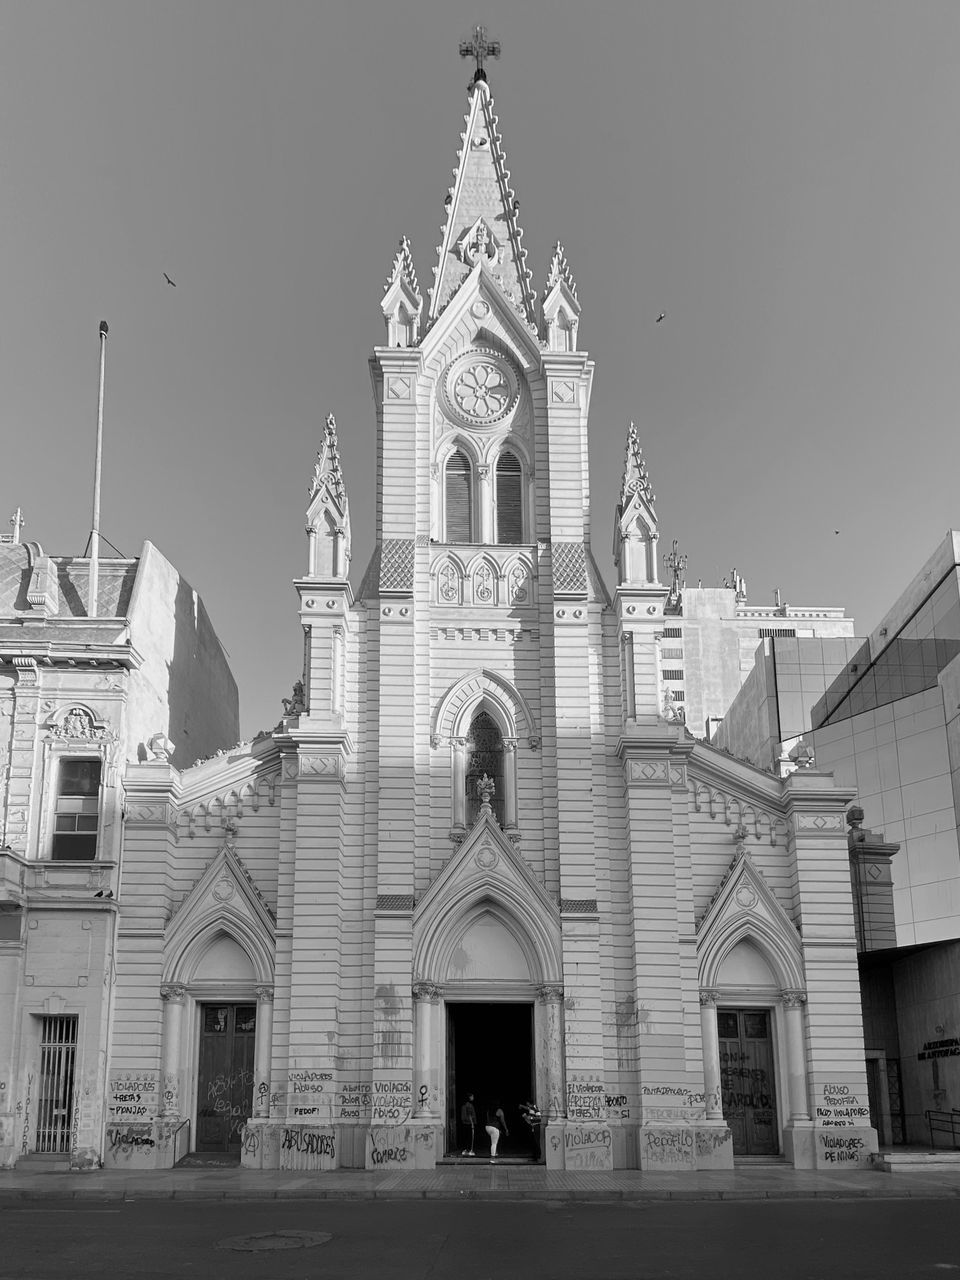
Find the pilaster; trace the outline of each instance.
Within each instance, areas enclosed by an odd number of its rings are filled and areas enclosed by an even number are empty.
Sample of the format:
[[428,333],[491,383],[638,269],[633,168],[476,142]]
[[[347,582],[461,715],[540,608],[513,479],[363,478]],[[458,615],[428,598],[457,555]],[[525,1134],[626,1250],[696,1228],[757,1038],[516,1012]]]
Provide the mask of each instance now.
[[[808,1084],[814,1120],[814,1129],[797,1128],[791,1139],[791,1155],[798,1167],[836,1168],[866,1165],[877,1148],[877,1132],[870,1127],[854,917],[844,812],[854,792],[835,786],[832,777],[809,769],[798,769],[784,781],[783,792],[788,828],[788,848],[794,862],[806,984],[805,1048]],[[786,1009],[789,1043],[799,1035],[797,1005]]]

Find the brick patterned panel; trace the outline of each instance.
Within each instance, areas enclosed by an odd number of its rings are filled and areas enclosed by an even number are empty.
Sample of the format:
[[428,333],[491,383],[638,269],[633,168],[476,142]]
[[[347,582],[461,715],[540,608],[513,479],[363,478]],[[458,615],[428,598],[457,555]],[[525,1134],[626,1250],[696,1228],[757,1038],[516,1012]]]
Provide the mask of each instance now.
[[413,539],[387,539],[382,542],[379,585],[381,590],[413,591],[415,543]]
[[586,592],[587,586],[585,549],[583,542],[553,542],[553,551],[554,589],[561,592]]

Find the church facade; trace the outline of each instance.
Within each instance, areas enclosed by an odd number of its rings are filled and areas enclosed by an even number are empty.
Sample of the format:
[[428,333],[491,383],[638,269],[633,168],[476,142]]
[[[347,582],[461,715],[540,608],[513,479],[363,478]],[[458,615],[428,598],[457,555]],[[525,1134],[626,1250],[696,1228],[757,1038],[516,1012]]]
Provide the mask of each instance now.
[[[741,1156],[784,1156],[797,1167],[859,1166],[877,1146],[869,1121],[844,811],[853,794],[809,767],[780,779],[692,738],[661,674],[672,590],[659,579],[658,517],[637,434],[629,429],[621,493],[611,496],[617,585],[610,598],[590,553],[587,435],[593,362],[577,343],[581,301],[559,244],[540,292],[534,292],[489,86],[480,74],[472,87],[432,288],[423,296],[407,242],[402,240],[381,299],[387,339],[370,357],[378,429],[376,551],[355,597],[350,583],[350,515],[332,418],[327,421],[308,506],[305,570],[297,584],[305,666],[276,732],[181,770],[163,749],[127,766],[102,1160],[113,1168],[171,1164],[189,1152],[239,1151],[247,1168],[420,1168],[488,1155],[487,1119],[503,1112],[499,1158],[541,1158],[553,1169],[722,1169]],[[521,1120],[520,1104],[535,1101],[544,1119],[538,1135]]]

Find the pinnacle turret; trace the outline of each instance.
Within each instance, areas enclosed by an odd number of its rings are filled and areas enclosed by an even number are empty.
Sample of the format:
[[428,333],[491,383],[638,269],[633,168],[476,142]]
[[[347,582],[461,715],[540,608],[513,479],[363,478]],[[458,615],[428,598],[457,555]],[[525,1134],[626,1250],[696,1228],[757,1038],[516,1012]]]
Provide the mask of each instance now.
[[618,570],[619,585],[659,586],[657,555],[659,526],[654,505],[656,500],[634,423],[630,422],[627,437],[626,454],[620,499],[616,512],[614,539],[614,556]]
[[308,576],[333,579],[346,578],[350,555],[350,523],[347,497],[341,467],[334,415],[330,414],[326,419],[321,447],[318,452],[309,492],[309,503],[306,515],[306,529],[310,545]]
[[577,287],[569,267],[562,244],[558,239],[554,250],[542,296],[541,309],[543,324],[543,337],[550,350],[576,350],[579,321],[581,309],[577,293]]
[[567,261],[562,243],[558,239],[556,243],[547,276],[543,292],[543,301],[547,298],[553,288],[561,281],[565,283],[573,299],[578,302],[577,287]]
[[417,345],[423,301],[411,252],[409,239],[404,235],[400,241],[391,270],[386,279],[381,307],[388,329],[387,345],[391,347],[407,347]]

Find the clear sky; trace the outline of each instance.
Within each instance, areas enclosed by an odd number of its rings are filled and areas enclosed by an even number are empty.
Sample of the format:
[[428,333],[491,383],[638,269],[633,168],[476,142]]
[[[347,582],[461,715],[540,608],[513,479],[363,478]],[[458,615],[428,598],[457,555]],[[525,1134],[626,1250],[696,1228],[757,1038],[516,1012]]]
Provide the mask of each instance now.
[[960,163],[960,4],[955,0],[672,0],[627,2],[406,0],[301,2],[237,0],[1,0],[0,97],[4,264],[0,321],[3,431],[0,455],[0,521],[21,504],[29,537],[53,554],[81,553],[89,533],[100,319],[109,320],[102,531],[127,556],[152,540],[202,595],[239,679],[244,736],[275,723],[302,661],[293,579],[305,571],[304,509],[324,415],[336,413],[352,518],[356,588],[372,548],[375,422],[366,358],[385,335],[378,301],[400,234],[409,234],[422,287],[428,287],[467,100],[468,68],[456,45],[481,21],[504,47],[489,76],[538,292],[556,239],[563,239],[584,307],[579,338],[597,362],[591,418],[593,542],[600,569],[611,582],[611,534],[628,420],[636,420],[658,498],[663,550],[678,537],[690,582],[714,586],[736,564],[753,601],[845,605],[863,632],[871,628],[960,514],[957,419],[960,402]]

